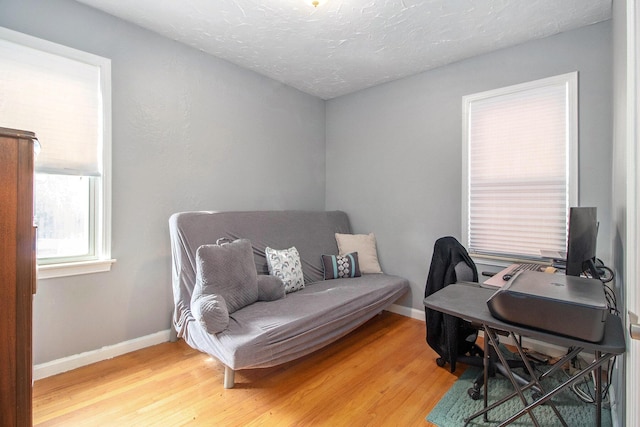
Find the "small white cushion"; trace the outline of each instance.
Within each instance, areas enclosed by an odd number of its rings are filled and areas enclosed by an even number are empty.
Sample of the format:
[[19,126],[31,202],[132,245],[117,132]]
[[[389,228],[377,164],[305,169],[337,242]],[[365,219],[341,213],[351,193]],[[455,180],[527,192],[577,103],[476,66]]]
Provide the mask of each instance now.
[[344,255],[357,251],[360,270],[362,274],[382,273],[377,254],[376,243],[376,239],[373,233],[366,234],[346,234],[334,233],[339,251],[339,255]]
[[265,252],[269,273],[281,279],[285,286],[285,292],[290,293],[304,288],[304,280],[300,257],[296,248],[292,247],[288,249],[278,250],[266,247]]

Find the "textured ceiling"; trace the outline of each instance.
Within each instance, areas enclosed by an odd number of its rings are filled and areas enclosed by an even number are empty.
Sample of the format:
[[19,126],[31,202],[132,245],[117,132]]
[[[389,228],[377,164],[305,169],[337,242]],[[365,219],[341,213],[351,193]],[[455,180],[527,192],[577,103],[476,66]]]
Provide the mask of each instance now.
[[328,99],[414,74],[479,54],[606,20],[611,18],[611,0],[330,0],[316,8],[300,0],[76,0],[271,78],[323,99]]

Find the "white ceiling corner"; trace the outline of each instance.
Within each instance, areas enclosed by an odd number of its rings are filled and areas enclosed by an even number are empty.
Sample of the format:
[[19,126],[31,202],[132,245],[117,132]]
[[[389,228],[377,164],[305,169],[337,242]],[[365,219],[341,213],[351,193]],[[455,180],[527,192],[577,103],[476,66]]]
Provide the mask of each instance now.
[[286,84],[323,99],[329,99],[382,83],[401,78],[480,54],[603,21],[611,18],[611,0],[330,0],[316,9],[303,0],[75,0]]

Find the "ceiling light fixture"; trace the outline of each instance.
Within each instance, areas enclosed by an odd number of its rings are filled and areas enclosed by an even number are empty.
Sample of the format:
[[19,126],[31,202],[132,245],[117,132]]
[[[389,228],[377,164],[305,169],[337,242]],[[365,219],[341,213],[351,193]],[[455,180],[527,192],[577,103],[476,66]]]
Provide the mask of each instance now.
[[325,0],[305,0],[306,3],[313,6],[315,8],[316,8],[325,2]]

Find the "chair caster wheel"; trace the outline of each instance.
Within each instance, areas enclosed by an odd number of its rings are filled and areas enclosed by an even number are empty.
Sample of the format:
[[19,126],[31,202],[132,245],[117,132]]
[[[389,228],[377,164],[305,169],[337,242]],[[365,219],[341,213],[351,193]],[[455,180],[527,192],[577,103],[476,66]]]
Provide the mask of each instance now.
[[480,391],[472,387],[467,390],[468,394],[472,400],[479,400],[481,396]]
[[436,361],[437,366],[442,367],[444,367],[446,363],[444,359],[442,358],[437,358]]

